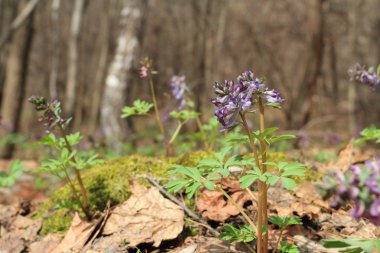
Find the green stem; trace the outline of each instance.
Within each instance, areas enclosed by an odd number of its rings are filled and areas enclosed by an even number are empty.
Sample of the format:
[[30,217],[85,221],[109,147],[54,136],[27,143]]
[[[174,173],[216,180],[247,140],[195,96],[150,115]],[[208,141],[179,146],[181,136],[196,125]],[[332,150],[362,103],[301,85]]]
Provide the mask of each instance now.
[[248,222],[251,227],[251,228],[255,231],[256,235],[258,230],[254,223],[245,212],[242,207],[239,206],[229,195],[225,190],[220,187],[217,188],[217,189],[222,192],[225,197],[235,206],[243,216],[247,222]]
[[[89,209],[88,200],[85,188],[79,171],[75,168],[73,168],[73,170],[75,174],[78,181],[78,183],[80,187],[80,191],[82,196],[83,202],[83,210],[85,213],[87,217],[91,217]],[[70,154],[71,154],[73,150],[68,140],[65,132],[62,125],[59,123],[58,125],[61,136],[64,139],[66,147]],[[74,155],[71,159],[75,164],[76,162],[76,160]]]
[[74,196],[77,200],[81,208],[85,214],[88,220],[91,220],[91,216],[87,211],[83,205],[82,202],[79,197],[76,191],[75,187],[66,170],[66,169],[63,170],[65,175],[66,180],[70,187]]
[[149,74],[149,82],[152,98],[154,106],[155,111],[155,115],[157,123],[159,126],[160,131],[163,136],[163,137],[165,140],[165,145],[167,145],[166,137],[165,132],[161,119],[159,112],[157,103],[155,93],[153,82],[152,74]]
[[[258,183],[259,200],[258,198],[258,213],[257,218],[258,222],[257,241],[257,247],[258,253],[262,253],[263,251],[263,239],[262,235],[263,221],[263,197],[264,188],[263,184],[260,180]],[[248,136],[251,146],[251,148],[254,154],[255,162],[257,167],[260,168],[259,158],[257,149],[254,143],[254,141],[249,129],[244,113],[240,113],[240,116],[242,120],[243,124],[243,126]]]
[[280,231],[280,233],[274,249],[273,249],[272,253],[275,253],[277,250],[279,246],[281,239],[284,229],[285,228],[281,228]]
[[180,121],[179,123],[169,142],[168,144],[170,144],[168,145],[172,144],[178,135],[183,125],[182,121],[181,123]]
[[[267,229],[268,230],[268,223],[267,204],[267,192],[268,188],[266,184],[267,183],[263,183],[262,205],[263,222]],[[265,118],[263,102],[261,98],[262,97],[259,97],[259,101],[260,121],[260,131],[262,134],[265,130]],[[261,141],[261,146],[262,146],[261,150],[262,154],[262,173],[265,173],[267,169],[266,164],[266,145],[265,141]],[[267,232],[264,236],[264,239],[263,252],[266,253],[268,252],[268,231]]]
[[247,243],[244,242],[245,246],[253,253],[257,253],[256,252],[252,247],[252,246]]
[[[198,116],[195,118],[197,126],[203,137],[204,136],[205,138],[205,133],[204,129],[202,125],[202,123],[199,116]],[[208,142],[209,141],[204,140],[204,144],[206,149],[209,150],[210,150],[210,146]]]

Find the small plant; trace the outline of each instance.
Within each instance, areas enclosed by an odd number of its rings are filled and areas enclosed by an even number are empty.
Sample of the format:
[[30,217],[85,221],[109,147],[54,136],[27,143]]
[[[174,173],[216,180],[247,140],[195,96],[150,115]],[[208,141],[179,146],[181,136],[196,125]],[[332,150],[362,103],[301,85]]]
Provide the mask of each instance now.
[[[34,104],[37,111],[43,113],[39,118],[39,120],[46,129],[46,133],[47,135],[42,138],[39,143],[50,147],[58,151],[57,158],[42,161],[39,171],[49,173],[54,175],[68,183],[72,191],[72,193],[86,217],[90,220],[92,216],[88,201],[87,193],[83,183],[80,171],[86,168],[93,166],[102,160],[97,159],[97,155],[86,157],[73,147],[79,143],[82,138],[79,132],[72,134],[67,134],[66,129],[71,120],[71,118],[66,119],[61,116],[61,104],[56,100],[49,102],[43,97],[34,96],[28,99],[33,104]],[[70,175],[72,170],[74,172],[79,188],[79,195],[78,193],[73,180]],[[56,138],[56,133],[60,137]]]
[[152,62],[149,58],[145,58],[140,63],[140,68],[139,72],[140,78],[144,79],[147,78],[149,82],[153,104],[139,100],[134,101],[133,106],[123,108],[121,117],[126,118],[135,115],[146,115],[153,106],[155,110],[155,117],[161,133],[164,139],[164,143],[166,148],[166,154],[169,155],[172,153],[172,146],[181,129],[188,120],[195,119],[197,123],[199,130],[204,133],[203,127],[199,118],[199,113],[194,111],[194,103],[191,98],[189,88],[185,81],[185,76],[173,76],[171,79],[170,85],[173,97],[177,105],[178,110],[175,110],[169,113],[170,118],[177,120],[177,126],[172,135],[170,136],[165,128],[161,118],[156,98],[153,79],[153,75],[158,73],[152,66]]
[[277,240],[275,248],[273,249],[273,253],[275,253],[278,247],[280,246],[281,253],[282,252],[299,252],[296,246],[285,242],[283,242],[280,244],[285,227],[286,228],[289,226],[293,225],[302,224],[302,221],[297,217],[288,217],[270,216],[269,219],[270,222],[276,225],[280,228],[280,232],[278,240]]
[[361,137],[356,140],[355,139],[355,144],[360,144],[364,142],[370,141],[374,141],[375,143],[380,144],[380,129],[378,129],[375,125],[371,125],[370,127],[363,129],[360,133]]
[[23,166],[20,160],[14,160],[10,165],[7,173],[3,172],[0,171],[0,186],[3,187],[8,187],[14,185],[15,181],[26,171],[25,167]]
[[147,103],[149,102],[139,100],[135,100],[133,103],[133,106],[130,107],[126,106],[122,109],[122,113],[121,117],[124,118],[125,118],[136,115],[146,115],[153,106],[153,104]]
[[[214,90],[217,96],[212,101],[216,108],[215,115],[222,126],[221,131],[227,131],[239,125],[243,127],[246,135],[239,135],[230,140],[230,144],[212,157],[201,160],[197,167],[174,166],[172,173],[179,174],[185,177],[169,182],[166,186],[171,192],[177,192],[184,188],[187,196],[191,198],[199,188],[204,187],[210,190],[218,190],[238,209],[257,238],[257,253],[268,252],[268,233],[266,233],[268,220],[267,211],[267,191],[270,186],[274,186],[279,183],[285,188],[292,189],[297,185],[292,176],[304,176],[305,166],[299,163],[274,163],[267,160],[267,152],[270,145],[276,142],[296,138],[292,135],[273,135],[277,128],[265,128],[265,106],[279,108],[284,101],[277,91],[268,89],[262,79],[256,78],[252,71],[247,71],[238,76],[236,85],[232,80],[214,84]],[[242,189],[245,189],[250,196],[255,199],[252,191],[253,185],[257,184],[259,194],[258,205],[257,226],[242,207],[238,205],[217,182],[226,177],[237,178]],[[240,143],[240,147],[249,142],[253,157],[245,158],[241,155],[229,155],[233,147],[231,142]],[[252,132],[248,125],[246,115],[259,111],[259,130]],[[242,170],[237,174],[230,171],[233,166],[238,166]],[[241,231],[237,230],[229,229],[229,231]]]

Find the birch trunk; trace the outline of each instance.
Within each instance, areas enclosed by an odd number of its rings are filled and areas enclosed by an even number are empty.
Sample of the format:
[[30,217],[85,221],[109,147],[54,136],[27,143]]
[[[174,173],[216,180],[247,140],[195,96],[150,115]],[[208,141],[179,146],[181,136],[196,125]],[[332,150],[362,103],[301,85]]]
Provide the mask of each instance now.
[[106,140],[116,151],[120,151],[121,147],[121,134],[122,130],[120,118],[121,110],[125,103],[125,91],[127,87],[127,78],[132,66],[132,64],[136,57],[136,50],[138,45],[137,32],[137,24],[140,18],[140,11],[137,5],[138,1],[131,0],[127,0],[121,12],[120,18],[121,30],[117,40],[117,46],[111,63],[109,67],[105,82],[105,88],[102,102],[101,113],[101,124]]

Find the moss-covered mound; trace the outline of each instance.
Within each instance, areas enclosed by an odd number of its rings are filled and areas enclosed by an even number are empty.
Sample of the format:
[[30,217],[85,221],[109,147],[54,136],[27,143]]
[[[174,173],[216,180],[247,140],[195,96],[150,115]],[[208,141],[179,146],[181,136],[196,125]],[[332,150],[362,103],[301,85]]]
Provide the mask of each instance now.
[[[87,191],[90,206],[92,211],[103,211],[110,200],[111,206],[124,202],[130,196],[130,180],[135,179],[144,184],[149,184],[140,176],[148,175],[154,178],[165,179],[169,168],[174,164],[182,164],[186,166],[193,166],[197,164],[199,160],[208,155],[204,152],[194,152],[171,158],[161,158],[147,157],[136,155],[114,159],[85,171],[82,175],[83,182]],[[40,206],[37,213],[36,218],[44,218],[42,229],[40,234],[45,235],[52,232],[63,232],[67,230],[70,225],[74,210],[80,211],[75,200],[72,195],[70,187],[67,185],[55,191],[49,201]]]

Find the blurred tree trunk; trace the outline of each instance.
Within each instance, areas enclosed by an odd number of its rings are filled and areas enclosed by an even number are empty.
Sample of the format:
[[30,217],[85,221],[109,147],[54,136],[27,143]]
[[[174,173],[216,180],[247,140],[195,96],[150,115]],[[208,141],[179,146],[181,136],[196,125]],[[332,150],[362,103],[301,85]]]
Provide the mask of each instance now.
[[75,0],[75,2],[71,22],[70,35],[69,39],[68,58],[68,65],[67,82],[64,107],[66,115],[67,114],[72,116],[75,104],[75,98],[77,82],[78,58],[78,42],[81,23],[83,10],[84,6],[84,0]]
[[126,0],[124,6],[121,11],[120,20],[121,30],[117,40],[117,46],[111,63],[109,67],[104,90],[101,111],[101,124],[107,143],[117,151],[121,151],[122,127],[122,123],[120,117],[122,107],[125,105],[125,91],[127,87],[128,74],[131,72],[132,64],[136,57],[136,50],[138,46],[137,30],[140,20],[140,1],[136,0]]
[[51,66],[49,80],[49,89],[50,99],[56,99],[57,97],[57,83],[59,63],[60,31],[59,18],[60,0],[52,0],[51,10],[51,18],[52,26],[51,33],[52,47]]
[[[17,133],[19,128],[22,104],[24,100],[29,58],[33,35],[33,13],[27,16],[27,21],[25,25],[17,28],[13,33],[11,41],[7,63],[3,97],[1,107],[1,113],[3,124],[8,127],[8,130],[0,128],[0,136],[3,136],[8,133]],[[14,145],[7,145],[0,152],[0,157],[10,158],[14,149]],[[19,1],[18,10],[20,12],[28,1]]]
[[[349,31],[348,38],[350,46],[352,51],[351,52],[354,57],[358,57],[358,38],[357,23],[358,9],[363,2],[364,1],[358,1],[354,0],[349,2],[348,7],[348,23]],[[355,134],[357,124],[355,112],[356,112],[356,86],[352,82],[348,87],[347,100],[348,106],[347,111],[348,109],[348,123],[350,134]]]
[[[194,31],[194,39],[195,43],[194,52],[195,59],[194,57],[196,71],[195,72],[198,77],[196,81],[195,91],[199,94],[208,94],[206,89],[207,85],[207,71],[206,67],[207,51],[207,39],[209,22],[208,21],[210,16],[212,1],[208,0],[203,1],[193,0],[192,4],[193,6],[193,12],[196,29]],[[196,109],[198,112],[202,112],[202,100],[203,96],[196,96]]]
[[324,54],[324,45],[325,29],[324,6],[327,0],[316,0],[316,15],[315,22],[316,28],[313,34],[312,41],[312,66],[312,71],[308,72],[305,76],[309,77],[306,82],[307,96],[303,107],[302,120],[302,124],[305,125],[308,123],[311,117],[313,110],[314,101],[317,94],[318,88],[319,77],[321,76]]

